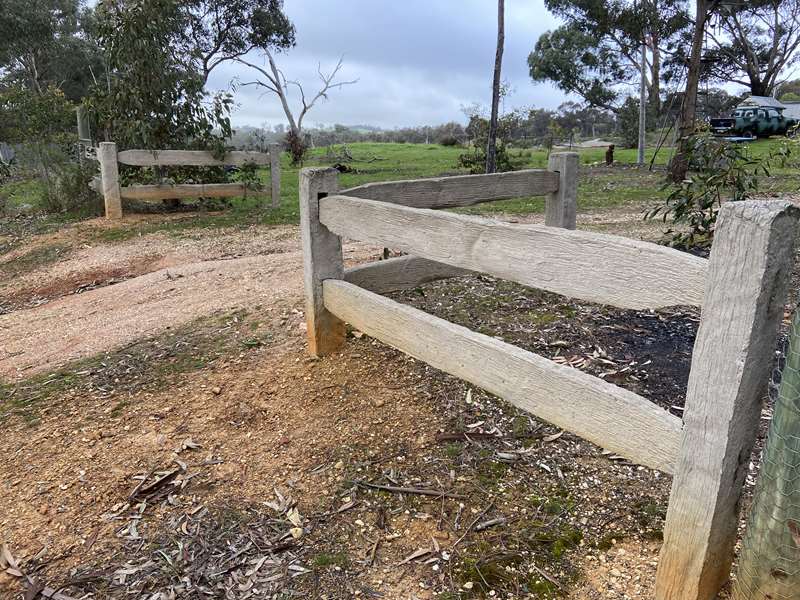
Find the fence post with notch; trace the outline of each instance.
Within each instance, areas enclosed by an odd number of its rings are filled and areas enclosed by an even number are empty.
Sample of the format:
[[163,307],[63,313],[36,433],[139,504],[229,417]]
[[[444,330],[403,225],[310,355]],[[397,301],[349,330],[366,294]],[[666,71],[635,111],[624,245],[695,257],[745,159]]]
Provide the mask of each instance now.
[[726,204],[721,210],[711,254],[699,329],[693,353],[685,405],[683,434],[671,491],[656,582],[657,600],[712,600],[729,577],[737,534],[740,497],[761,415],[761,403],[768,381],[778,327],[784,312],[785,295],[793,262],[799,210],[787,202],[746,201]]
[[338,193],[338,171],[331,168],[305,168],[300,171],[299,189],[301,237],[302,241],[307,332],[309,345],[309,353],[315,356],[324,356],[337,350],[345,341],[345,324],[326,309],[324,305],[322,283],[325,279],[343,279],[344,273],[341,238],[330,231],[319,221],[319,208],[320,198]]
[[577,194],[579,163],[579,154],[574,152],[552,153],[548,161],[548,170],[559,174],[559,189],[546,195],[545,225],[567,229],[576,229]]

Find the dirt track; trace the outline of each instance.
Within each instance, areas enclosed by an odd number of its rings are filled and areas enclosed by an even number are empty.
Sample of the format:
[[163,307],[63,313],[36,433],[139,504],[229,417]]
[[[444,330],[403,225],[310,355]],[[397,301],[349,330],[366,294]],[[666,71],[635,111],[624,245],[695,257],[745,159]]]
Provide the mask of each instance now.
[[[266,313],[301,307],[302,289],[302,259],[296,229],[277,228],[263,232],[247,231],[225,239],[224,244],[209,235],[179,243],[158,237],[115,246],[97,246],[82,250],[75,257],[21,277],[5,289],[7,297],[40,299],[41,305],[0,315],[0,378],[11,380],[54,369],[70,361],[118,347],[137,339],[153,336],[191,321],[222,311],[259,307]],[[371,254],[365,245],[351,245],[345,251],[349,260],[364,260]],[[103,282],[114,277],[125,280],[76,294],[83,282]],[[222,256],[235,256],[249,245],[249,252],[263,254],[236,258],[216,258]],[[57,299],[46,302],[48,295]]]

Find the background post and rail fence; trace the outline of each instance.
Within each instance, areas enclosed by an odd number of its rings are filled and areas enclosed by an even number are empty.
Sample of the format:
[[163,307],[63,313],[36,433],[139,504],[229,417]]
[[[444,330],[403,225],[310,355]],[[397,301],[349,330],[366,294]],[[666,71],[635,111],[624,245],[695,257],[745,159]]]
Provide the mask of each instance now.
[[[339,192],[335,169],[303,169],[300,176],[300,200],[309,349],[317,357],[335,352],[345,341],[345,323],[436,368],[467,381],[535,415],[637,463],[674,475],[657,577],[657,600],[712,600],[729,576],[737,533],[738,503],[760,419],[760,401],[767,381],[793,257],[795,236],[800,210],[783,201],[730,203],[722,208],[710,260],[661,246],[621,237],[575,230],[578,160],[576,153],[553,154],[547,170],[370,184]],[[415,287],[428,281],[478,272],[571,297],[629,309],[654,309],[677,305],[701,306],[701,320],[693,356],[683,421],[643,397],[598,378],[379,295],[384,292]],[[436,210],[502,199],[546,195],[546,225],[516,225]],[[344,269],[341,237],[402,250],[407,256]]]
[[228,152],[222,159],[217,159],[209,151],[164,150],[126,150],[119,153],[114,142],[100,142],[96,149],[96,157],[100,165],[100,176],[99,189],[104,199],[106,218],[118,219],[122,217],[122,200],[163,200],[167,199],[236,197],[259,193],[240,182],[205,184],[165,184],[120,186],[118,164],[142,167],[191,166],[206,167],[219,166],[270,165],[270,191],[272,208],[280,207],[280,148],[278,144],[271,145],[268,153],[239,151]]

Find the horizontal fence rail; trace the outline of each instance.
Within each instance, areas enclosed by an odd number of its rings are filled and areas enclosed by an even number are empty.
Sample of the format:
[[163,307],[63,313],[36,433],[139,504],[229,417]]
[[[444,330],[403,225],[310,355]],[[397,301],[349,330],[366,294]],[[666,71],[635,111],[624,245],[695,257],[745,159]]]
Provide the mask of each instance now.
[[560,178],[558,173],[545,170],[528,170],[485,175],[469,175],[376,183],[370,183],[341,191],[341,195],[363,198],[417,208],[429,208],[434,209],[462,207],[497,200],[550,194],[559,190]]
[[412,256],[403,256],[361,265],[344,270],[344,280],[376,293],[384,293],[412,289],[429,282],[455,277],[474,275],[474,272],[433,261]]
[[270,153],[242,151],[233,151],[228,153],[221,159],[215,158],[210,152],[204,151],[162,150],[158,151],[144,150],[126,150],[118,153],[118,162],[132,166],[241,166],[247,164],[270,165]]
[[150,200],[166,199],[195,198],[203,197],[208,198],[233,197],[251,195],[260,195],[258,191],[249,190],[245,184],[239,183],[219,183],[217,184],[169,184],[147,185],[133,185],[120,188],[120,194],[123,199]]
[[570,367],[559,365],[545,358],[365,290],[346,282],[330,279],[323,281],[324,306],[329,312],[367,334],[438,369],[467,381],[539,417],[633,461],[669,473],[673,473],[681,437],[681,420],[636,394]]
[[[96,158],[100,164],[100,175],[99,184],[93,179],[88,186],[103,194],[106,218],[122,219],[122,200],[168,200],[190,198],[218,198],[243,196],[270,197],[272,209],[280,207],[280,149],[278,144],[269,145],[269,153],[242,151],[227,152],[222,158],[216,158],[210,151],[166,150],[126,150],[118,153],[114,142],[101,142],[96,148]],[[132,185],[123,188],[120,184],[119,163],[131,166],[148,167],[187,166],[210,167],[217,166],[270,165],[270,192],[264,192],[239,182],[208,184],[176,184]]]
[[540,225],[518,225],[491,221],[468,216],[400,206],[388,203],[336,195],[319,200],[319,221],[333,233],[353,239],[399,249],[417,257],[463,269],[485,273],[525,285],[584,300],[630,309],[657,308],[679,305],[702,305],[708,260],[650,243],[585,231],[572,231]]

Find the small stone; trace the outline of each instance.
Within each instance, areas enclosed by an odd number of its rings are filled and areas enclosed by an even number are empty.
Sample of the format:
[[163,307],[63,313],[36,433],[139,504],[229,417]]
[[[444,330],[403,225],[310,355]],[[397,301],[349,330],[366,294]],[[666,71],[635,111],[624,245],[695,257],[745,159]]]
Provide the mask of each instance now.
[[45,504],[44,504],[39,507],[38,511],[41,515],[45,515],[47,514],[49,509],[47,505]]
[[214,395],[220,395],[222,390],[220,387],[213,387],[212,390],[211,390]]
[[336,463],[335,462],[334,468],[340,470],[344,468],[344,464],[341,460]]
[[374,402],[375,407],[381,407],[385,405],[385,400],[381,399],[376,399]]
[[614,568],[613,567],[610,572],[612,576],[618,578],[622,576],[622,574],[618,569]]

